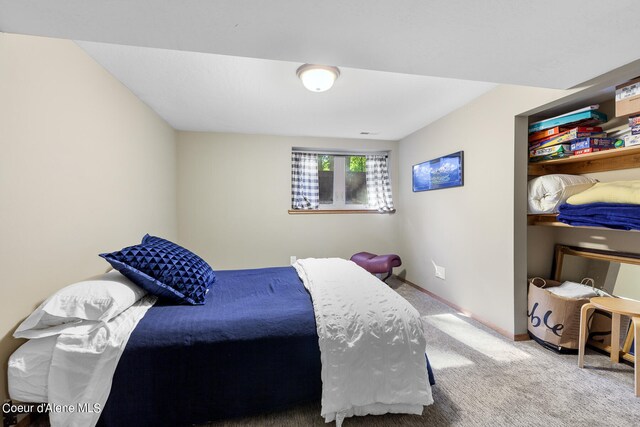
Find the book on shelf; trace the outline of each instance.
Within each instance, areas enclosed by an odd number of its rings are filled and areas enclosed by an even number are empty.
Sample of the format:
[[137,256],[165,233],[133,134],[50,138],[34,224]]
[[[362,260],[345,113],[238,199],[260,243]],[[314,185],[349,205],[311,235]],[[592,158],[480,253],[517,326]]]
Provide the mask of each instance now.
[[573,153],[571,152],[557,152],[559,153],[554,153],[547,155],[535,157],[529,159],[529,163],[534,163],[543,161],[560,159],[569,157],[573,157]]
[[551,118],[529,125],[529,133],[532,133],[558,126],[567,126],[571,125],[578,126],[594,126],[598,124],[607,122],[607,115],[596,110],[589,110]]
[[587,148],[573,151],[574,156],[577,156],[585,154],[594,153],[596,152],[608,150],[613,148],[614,147],[602,148],[598,148],[590,147],[592,148]]
[[572,152],[570,144],[560,144],[549,147],[543,148],[539,148],[535,150],[530,150],[530,158],[534,158],[554,155],[563,154],[567,154]]
[[557,126],[552,128],[536,132],[530,135],[528,139],[529,143],[533,143],[542,140],[554,137],[566,131],[572,130],[583,133],[590,132],[597,133],[602,132],[602,127],[578,127],[574,128],[563,126]]
[[[592,105],[575,110],[552,117],[555,118],[560,118],[578,113],[584,112],[592,110],[596,110],[599,108],[599,104],[596,104]],[[550,119],[545,119],[532,123],[530,124],[532,125],[537,124]]]
[[531,143],[554,136],[562,132],[560,127],[556,126],[551,128],[532,133],[528,137],[528,142]]
[[572,151],[580,150],[590,148],[613,148],[615,140],[614,138],[601,138],[587,137],[574,140],[570,145],[571,152]]
[[636,115],[634,116],[630,116],[628,119],[629,127],[634,127],[632,126],[640,125],[640,115]]
[[576,139],[587,137],[605,137],[608,135],[604,132],[581,132],[577,130],[584,129],[579,127],[568,131],[563,132],[553,137],[538,141],[529,145],[529,149],[541,148],[556,145],[560,143],[570,142]]

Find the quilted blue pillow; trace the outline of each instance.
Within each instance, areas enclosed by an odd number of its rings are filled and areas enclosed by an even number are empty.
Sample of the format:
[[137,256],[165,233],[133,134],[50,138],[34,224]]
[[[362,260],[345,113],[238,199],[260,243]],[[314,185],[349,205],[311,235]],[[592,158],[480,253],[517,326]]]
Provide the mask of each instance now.
[[158,237],[147,234],[143,238],[141,244],[146,245],[152,245],[164,249],[174,251],[186,251],[193,259],[195,263],[196,261],[199,265],[203,265],[205,269],[212,276],[207,286],[208,289],[214,282],[215,284],[216,277],[214,272],[208,264],[202,259],[198,256],[184,248],[168,240]]
[[209,265],[199,257],[181,246],[167,240],[152,236],[146,235],[141,244],[124,248],[122,250],[110,253],[100,254],[100,256],[106,260],[116,269],[132,281],[152,294],[180,303],[196,305],[203,304],[209,287],[215,282],[215,274]]

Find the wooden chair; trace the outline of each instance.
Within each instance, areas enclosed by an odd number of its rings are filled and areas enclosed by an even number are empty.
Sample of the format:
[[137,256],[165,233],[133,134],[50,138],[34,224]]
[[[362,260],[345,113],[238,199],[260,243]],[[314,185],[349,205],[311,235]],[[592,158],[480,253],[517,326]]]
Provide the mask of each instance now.
[[640,342],[640,302],[636,301],[618,298],[600,297],[590,298],[590,303],[584,304],[581,309],[578,364],[580,368],[584,368],[584,361],[585,347],[587,339],[587,326],[589,311],[597,308],[612,314],[611,351],[610,356],[612,363],[619,363],[620,351],[620,316],[624,315],[632,318],[632,323],[631,327],[634,328],[634,367],[635,389],[635,396],[640,398],[640,373],[638,353],[638,346]]

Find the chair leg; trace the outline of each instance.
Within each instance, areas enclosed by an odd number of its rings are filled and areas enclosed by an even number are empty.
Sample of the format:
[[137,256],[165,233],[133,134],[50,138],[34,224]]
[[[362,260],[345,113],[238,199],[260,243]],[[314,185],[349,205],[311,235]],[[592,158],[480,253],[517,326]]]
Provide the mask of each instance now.
[[634,330],[634,366],[635,388],[635,396],[640,398],[640,358],[639,354],[640,342],[640,316],[632,318]]
[[610,359],[612,363],[619,363],[620,345],[620,314],[616,313],[612,313],[612,321],[611,344],[611,350]]
[[588,303],[581,307],[580,325],[579,338],[579,351],[578,364],[579,368],[584,368],[584,360],[585,348],[587,340],[587,334],[588,312],[589,310],[595,308],[594,304]]
[[389,270],[388,274],[381,280],[386,283],[386,281],[392,274],[392,270]]

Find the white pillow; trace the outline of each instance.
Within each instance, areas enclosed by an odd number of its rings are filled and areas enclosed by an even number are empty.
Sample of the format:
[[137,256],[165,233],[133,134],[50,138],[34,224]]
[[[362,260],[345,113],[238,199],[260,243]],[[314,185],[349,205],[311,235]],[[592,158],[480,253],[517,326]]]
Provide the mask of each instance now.
[[39,338],[63,333],[88,333],[102,322],[107,322],[128,308],[147,293],[116,270],[68,286],[60,290],[43,302],[16,330],[12,336],[19,338]]
[[595,184],[597,180],[583,176],[562,174],[553,174],[532,179],[528,183],[528,211],[533,214],[548,213],[556,213],[560,205],[573,195],[579,193],[588,189]]

